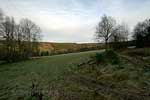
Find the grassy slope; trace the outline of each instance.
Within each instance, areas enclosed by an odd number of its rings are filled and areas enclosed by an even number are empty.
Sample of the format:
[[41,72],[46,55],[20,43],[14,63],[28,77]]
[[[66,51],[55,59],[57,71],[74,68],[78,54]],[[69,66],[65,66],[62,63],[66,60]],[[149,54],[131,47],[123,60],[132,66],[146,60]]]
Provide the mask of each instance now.
[[[65,80],[64,83],[66,85],[62,85],[62,90],[66,90],[66,97],[65,95],[63,99],[61,97],[61,100],[68,100],[68,98],[73,98],[70,100],[150,100],[150,58],[149,53],[150,55],[150,49],[135,49],[127,50],[120,54],[118,57],[120,57],[120,63],[114,65],[108,62],[109,63],[105,63],[101,62],[102,63],[98,64],[94,61],[96,60],[86,61],[82,64],[79,64],[78,67],[72,68],[66,75],[63,80]],[[74,98],[78,98],[79,99],[74,99]]]
[[[69,64],[78,63],[83,61],[91,55],[99,51],[90,51],[92,52],[75,53],[71,54],[67,54],[54,56],[48,57],[44,57],[27,61],[16,63],[4,65],[0,65],[0,100],[6,100],[4,99],[11,100],[15,100],[19,98],[20,97],[20,99],[24,99],[22,98],[27,94],[23,92],[29,91],[32,83],[37,81],[41,84],[40,86],[44,89],[48,89],[50,83],[55,82],[54,80],[57,80],[58,77],[62,75],[60,74],[63,73],[68,66]],[[13,92],[16,90],[17,90],[17,92]],[[21,95],[19,96],[17,95]]]
[[[126,51],[121,54],[121,62],[119,65],[115,65],[107,64],[109,65],[102,64],[98,65],[95,63],[89,62],[89,56],[94,54],[99,51],[84,52],[82,53],[76,53],[60,55],[48,57],[44,57],[23,62],[5,65],[0,65],[0,100],[32,100],[23,98],[30,95],[24,92],[29,91],[28,93],[30,93],[32,82],[38,82],[40,87],[45,90],[49,90],[54,91],[55,89],[60,92],[59,96],[62,95],[62,92],[67,94],[63,94],[63,98],[59,99],[52,99],[55,100],[149,100],[150,98],[150,66],[149,68],[150,62],[150,49],[135,49]],[[18,92],[14,92],[15,89]],[[20,91],[25,91],[21,93]],[[144,58],[143,55],[146,55]],[[33,99],[36,100],[38,99]],[[43,99],[46,100],[48,99]],[[145,53],[146,50],[146,54]]]
[[74,50],[78,49],[85,48],[90,48],[99,46],[99,44],[93,43],[78,44],[74,43],[55,43],[45,42],[41,42],[40,45],[40,50],[43,51],[65,51],[69,49],[74,49],[72,50],[76,49]]

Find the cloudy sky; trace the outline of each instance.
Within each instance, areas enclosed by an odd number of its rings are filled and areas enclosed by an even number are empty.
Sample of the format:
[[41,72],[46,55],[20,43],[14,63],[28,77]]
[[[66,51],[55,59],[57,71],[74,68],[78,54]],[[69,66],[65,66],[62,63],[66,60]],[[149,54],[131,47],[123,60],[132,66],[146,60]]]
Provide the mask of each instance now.
[[12,16],[15,17],[15,18],[18,23],[21,18],[28,18],[35,22],[35,23],[41,27],[43,36],[43,41],[58,42],[74,42],[81,43],[90,42],[94,42],[94,37],[93,37],[95,30],[95,28],[100,18],[103,14],[106,14],[113,17],[117,19],[118,23],[122,23],[123,22],[128,24],[131,30],[133,28],[138,21],[142,21],[147,18],[150,18],[150,0],[0,0],[0,8],[2,8],[6,15]]

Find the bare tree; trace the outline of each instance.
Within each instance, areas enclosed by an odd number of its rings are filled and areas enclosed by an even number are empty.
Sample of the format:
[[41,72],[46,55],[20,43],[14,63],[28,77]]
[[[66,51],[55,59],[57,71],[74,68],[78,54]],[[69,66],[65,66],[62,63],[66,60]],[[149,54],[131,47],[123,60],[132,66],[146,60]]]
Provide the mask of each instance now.
[[110,37],[110,42],[123,42],[128,41],[129,28],[128,28],[127,24],[119,24],[121,25],[118,25],[114,28],[113,32]]
[[3,24],[3,29],[2,27],[4,42],[4,48],[3,48],[5,51],[5,59],[9,62],[15,59],[12,58],[16,58],[14,56],[15,52],[14,54],[16,48],[15,41],[15,29],[16,25],[13,17],[11,18],[7,16],[6,16],[4,21]]
[[12,62],[20,60],[26,59],[32,56],[38,55],[38,47],[39,47],[38,43],[40,39],[40,35],[41,31],[39,27],[33,22],[28,19],[22,19],[19,24],[16,24],[14,19],[13,17],[5,16],[4,16],[2,11],[0,8],[0,59],[10,62]]
[[146,47],[144,46],[150,47],[150,43],[149,45],[150,41],[150,19],[146,19],[145,21],[141,22],[140,22],[135,26],[134,31],[134,36],[133,36],[136,41],[136,46],[139,47]]
[[0,8],[0,39],[4,38],[3,37],[3,24],[2,26],[4,19],[4,14],[2,10]]
[[4,15],[2,10],[0,8],[0,59],[3,59],[4,55],[3,54],[3,49],[4,45],[2,39],[3,41],[3,32],[4,34],[3,29],[3,19]]
[[36,31],[32,36],[32,50],[35,56],[39,55],[39,41],[41,38],[41,34],[40,36],[41,31],[40,28],[36,30]]
[[107,51],[108,48],[108,42],[111,35],[114,29],[116,22],[113,18],[109,16],[103,15],[100,22],[99,23],[96,29],[96,38],[98,41],[102,39],[104,39],[105,43],[105,47]]
[[[40,36],[41,30],[40,29],[35,23],[28,19],[23,19],[20,21],[20,25],[22,32],[22,33],[24,40],[25,41],[27,45],[26,44],[27,49],[26,50],[27,52],[25,53],[29,56],[32,56],[33,51],[32,51],[34,46],[35,46],[33,42],[38,42]],[[36,45],[37,47],[37,44]]]

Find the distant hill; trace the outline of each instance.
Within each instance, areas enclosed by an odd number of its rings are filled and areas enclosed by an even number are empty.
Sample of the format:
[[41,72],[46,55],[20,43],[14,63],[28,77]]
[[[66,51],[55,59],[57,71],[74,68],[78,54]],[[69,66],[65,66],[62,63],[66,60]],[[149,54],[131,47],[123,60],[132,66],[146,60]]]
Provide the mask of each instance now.
[[71,52],[80,51],[84,51],[89,50],[102,48],[103,46],[97,43],[85,43],[81,44],[73,43],[60,43],[46,42],[40,42],[40,51],[43,52],[47,52],[52,53],[50,52],[57,53],[63,52],[61,53],[66,52]]
[[[84,43],[80,44],[76,43],[62,43],[48,42],[40,42],[39,44],[40,54],[41,52],[45,53],[43,52],[48,52],[49,54],[53,54],[68,53],[82,51],[96,50],[102,48],[103,48],[103,44],[95,43]],[[3,46],[4,41],[5,40],[0,40],[0,48],[1,46],[2,44]]]

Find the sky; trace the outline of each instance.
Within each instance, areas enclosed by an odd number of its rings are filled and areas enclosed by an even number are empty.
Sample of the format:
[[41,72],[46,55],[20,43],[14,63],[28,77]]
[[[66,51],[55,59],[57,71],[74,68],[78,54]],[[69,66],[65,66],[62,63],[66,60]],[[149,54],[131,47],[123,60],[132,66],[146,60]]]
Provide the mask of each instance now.
[[150,0],[0,0],[0,8],[2,8],[4,13],[9,16],[12,16],[17,20],[15,21],[19,23],[20,18],[28,18],[34,22],[39,26],[41,27],[42,33],[42,41],[49,42],[69,42],[84,43],[88,43],[95,42],[94,39],[95,30],[96,26],[101,19],[101,16],[105,14],[109,16],[111,16],[116,19],[118,23],[124,23],[128,24],[129,27],[132,32],[133,27],[139,22],[144,20],[148,18],[150,18]]

